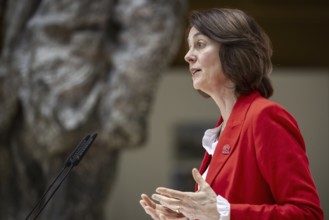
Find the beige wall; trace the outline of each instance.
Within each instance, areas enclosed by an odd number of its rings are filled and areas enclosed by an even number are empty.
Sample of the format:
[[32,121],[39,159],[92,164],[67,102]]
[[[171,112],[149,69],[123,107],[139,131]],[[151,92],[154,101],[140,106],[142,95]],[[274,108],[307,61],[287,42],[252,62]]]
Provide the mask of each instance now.
[[[156,96],[155,103],[150,120],[150,129],[148,142],[142,148],[123,152],[120,162],[119,172],[116,185],[108,202],[108,219],[132,219],[136,220],[149,219],[144,213],[139,204],[140,193],[152,194],[157,186],[170,186],[170,171],[174,168],[173,149],[173,128],[179,123],[210,121],[216,121],[219,116],[218,110],[211,100],[203,98],[193,90],[190,77],[186,69],[170,69],[164,75],[160,83]],[[326,213],[325,219],[329,219],[329,116],[329,72],[325,69],[279,69],[274,71],[272,77],[275,89],[274,100],[280,103],[294,115],[298,121],[307,146],[307,153],[309,157],[311,169],[318,189],[323,207]]]

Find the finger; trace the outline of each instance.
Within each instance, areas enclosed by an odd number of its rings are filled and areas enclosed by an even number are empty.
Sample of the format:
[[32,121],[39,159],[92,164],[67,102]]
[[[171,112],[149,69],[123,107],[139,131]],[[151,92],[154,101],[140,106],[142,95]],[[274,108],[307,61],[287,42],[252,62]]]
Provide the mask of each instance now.
[[154,219],[161,219],[161,215],[162,217],[162,219],[171,220],[175,220],[179,217],[181,216],[167,207],[162,205],[156,204],[156,208],[154,209],[150,209],[150,207],[147,207],[147,213]]
[[[146,201],[143,199],[141,199],[140,202],[141,205],[144,209],[146,213],[152,217],[152,219],[158,220],[160,219],[164,219],[169,220],[174,219],[176,220],[179,215],[174,211],[165,206],[154,203],[155,205],[155,207],[154,208],[148,205]],[[142,195],[145,199],[147,198],[150,200],[146,195]],[[162,217],[159,216],[161,215]],[[152,202],[153,204],[153,201]]]
[[146,213],[152,217],[154,220],[156,216],[155,215],[155,210],[146,204],[145,201],[141,200],[140,199],[140,203]]
[[162,205],[174,211],[175,213],[175,211],[179,206],[180,208],[181,202],[182,204],[181,200],[177,200],[179,199],[172,198],[157,194],[153,194],[152,196],[152,200],[153,199],[157,201]]
[[185,216],[181,213],[177,213],[177,212],[170,209],[164,206],[161,206],[161,209],[159,209],[157,208],[159,214],[159,218],[161,219],[172,220],[176,220],[180,219]]
[[167,210],[166,211],[170,210],[170,214],[171,213],[177,214],[177,210],[179,209],[182,210],[182,206],[184,206],[183,201],[176,199],[172,198],[168,198],[168,197],[157,194],[153,194],[155,195],[152,195],[152,198],[160,203],[163,208],[164,206]]
[[150,208],[154,209],[154,208],[148,205],[144,200],[140,200],[139,202],[141,206],[145,209],[146,207],[150,207]]
[[198,185],[199,185],[200,189],[205,188],[203,187],[208,186],[208,183],[204,180],[199,172],[195,167],[193,170],[192,168],[192,174],[195,181]]
[[146,203],[145,205],[145,201],[141,200],[142,201],[141,203],[146,213],[152,217],[152,219],[157,220],[161,219],[160,218],[159,215],[161,211],[161,209],[163,209],[160,205],[156,204],[155,208],[153,208],[149,206]]
[[165,215],[161,214],[159,216],[160,220],[184,220],[188,219],[184,216],[183,215],[179,216],[175,216],[169,217]]
[[156,206],[156,202],[155,204],[146,194],[142,194],[141,197],[144,202],[149,206],[153,208],[157,207]]
[[144,200],[141,200],[139,201],[141,206],[145,209],[145,208],[147,205]]
[[152,207],[147,206],[145,209],[145,212],[152,217],[152,219],[158,220],[159,218],[156,212],[156,210],[151,208]]
[[156,190],[156,192],[167,197],[174,198],[179,200],[183,200],[188,195],[185,195],[189,192],[184,192],[180,191],[167,188],[163,187],[158,187]]

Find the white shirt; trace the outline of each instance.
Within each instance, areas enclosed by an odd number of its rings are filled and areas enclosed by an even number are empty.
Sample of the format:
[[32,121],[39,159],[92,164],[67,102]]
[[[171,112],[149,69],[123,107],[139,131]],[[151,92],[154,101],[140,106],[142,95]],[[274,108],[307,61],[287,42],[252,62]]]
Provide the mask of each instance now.
[[[219,134],[221,131],[221,126],[215,128],[206,130],[204,135],[202,139],[202,146],[204,147],[208,154],[213,155],[217,145],[218,141]],[[228,201],[224,198],[218,194],[217,199],[217,209],[220,215],[220,216],[219,220],[230,220],[230,205]],[[209,166],[206,170],[202,175],[203,179],[207,179],[206,178],[208,171]]]

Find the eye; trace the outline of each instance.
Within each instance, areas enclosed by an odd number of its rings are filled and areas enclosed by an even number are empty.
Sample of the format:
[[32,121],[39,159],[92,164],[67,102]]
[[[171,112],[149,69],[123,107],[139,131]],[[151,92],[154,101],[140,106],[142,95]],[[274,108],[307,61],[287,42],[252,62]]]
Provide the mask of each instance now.
[[206,45],[204,41],[200,40],[199,40],[195,42],[195,47],[198,48],[202,48]]

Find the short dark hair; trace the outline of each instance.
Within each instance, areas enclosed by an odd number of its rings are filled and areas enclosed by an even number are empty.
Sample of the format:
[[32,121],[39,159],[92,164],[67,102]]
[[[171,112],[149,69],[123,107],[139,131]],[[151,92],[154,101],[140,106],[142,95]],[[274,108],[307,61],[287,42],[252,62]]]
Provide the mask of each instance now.
[[256,22],[253,18],[249,16],[241,10],[224,8],[224,9],[213,8],[205,10],[192,11],[189,18],[190,28],[194,27],[203,34],[213,40],[220,44],[220,59],[224,73],[235,85],[235,91],[239,94],[247,94],[253,91],[259,91],[263,97],[268,98],[273,95],[273,87],[268,75],[272,72],[272,64],[271,60],[272,52],[272,48],[270,39],[261,27]]

